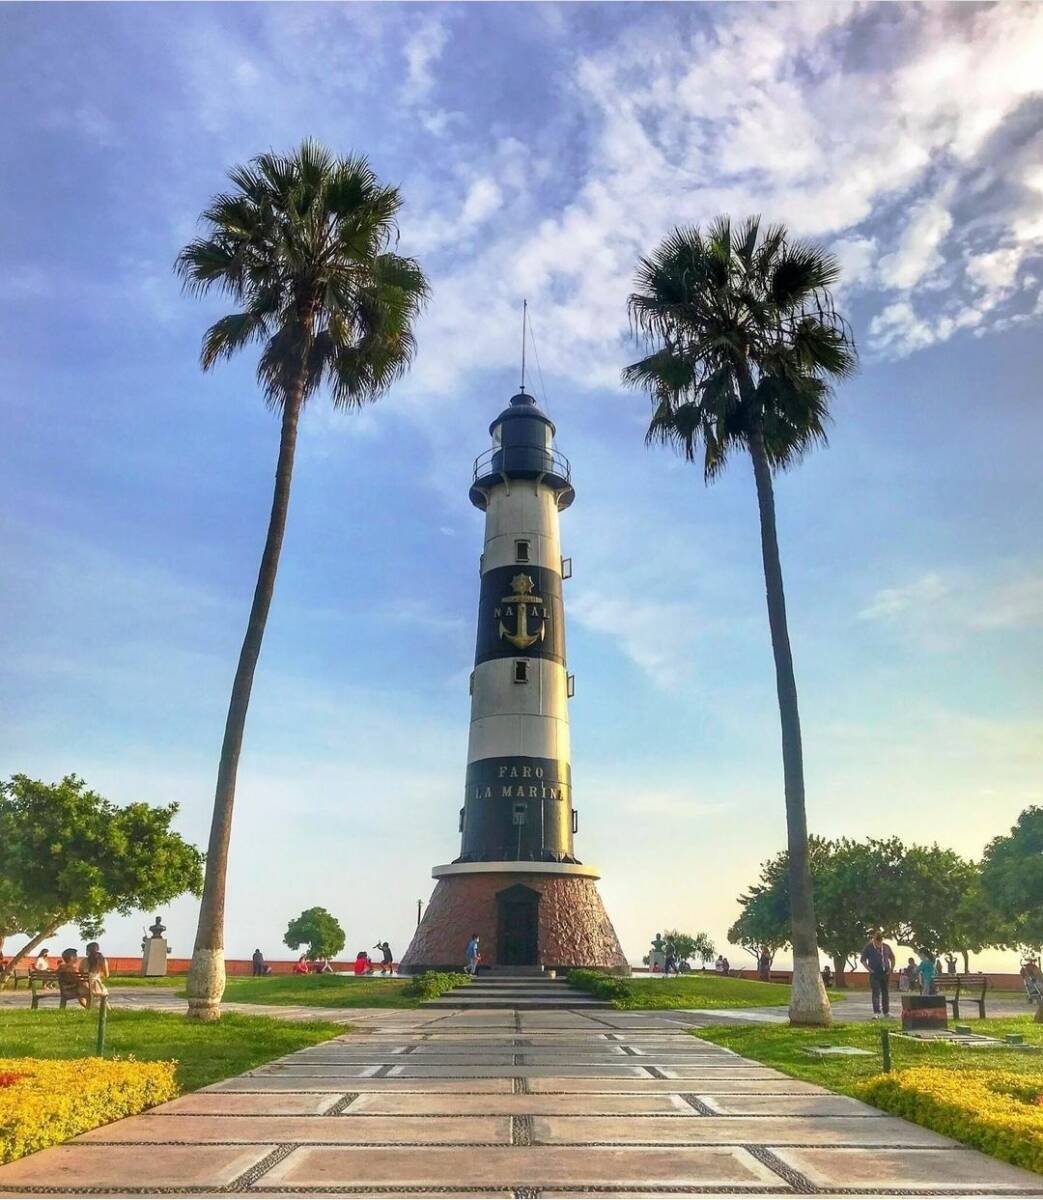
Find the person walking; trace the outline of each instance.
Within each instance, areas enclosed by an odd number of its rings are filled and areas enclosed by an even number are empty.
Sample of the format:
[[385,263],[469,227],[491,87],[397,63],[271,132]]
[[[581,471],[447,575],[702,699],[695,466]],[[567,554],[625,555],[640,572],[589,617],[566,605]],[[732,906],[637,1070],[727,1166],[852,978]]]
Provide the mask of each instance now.
[[269,974],[269,968],[265,962],[263,954],[260,948],[256,948],[251,958],[252,966],[252,974],[255,976],[263,976]]
[[874,930],[869,941],[861,952],[860,961],[869,974],[874,1020],[889,1016],[889,992],[890,976],[895,964],[895,957],[892,949],[884,940],[880,930]]
[[479,949],[479,934],[473,933],[471,938],[467,945],[465,953],[466,959],[466,972],[476,977],[478,968],[478,962],[480,954]]

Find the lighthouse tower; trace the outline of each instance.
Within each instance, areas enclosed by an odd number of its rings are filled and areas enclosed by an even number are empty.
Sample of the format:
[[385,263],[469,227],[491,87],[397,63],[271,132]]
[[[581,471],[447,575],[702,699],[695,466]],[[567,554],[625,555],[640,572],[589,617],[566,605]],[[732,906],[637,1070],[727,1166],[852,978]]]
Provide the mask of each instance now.
[[402,961],[402,970],[460,969],[469,936],[479,933],[483,963],[501,966],[563,968],[587,965],[624,973],[629,969],[596,888],[599,871],[576,858],[574,840],[579,824],[572,789],[568,700],[573,684],[566,664],[563,580],[569,573],[560,548],[559,515],[575,497],[568,460],[554,449],[555,426],[523,389],[491,424],[492,447],[476,460],[469,499],[486,514],[474,671],[471,676],[471,717],[464,801],[459,813],[460,855],[451,863],[433,868],[436,885],[422,921]]

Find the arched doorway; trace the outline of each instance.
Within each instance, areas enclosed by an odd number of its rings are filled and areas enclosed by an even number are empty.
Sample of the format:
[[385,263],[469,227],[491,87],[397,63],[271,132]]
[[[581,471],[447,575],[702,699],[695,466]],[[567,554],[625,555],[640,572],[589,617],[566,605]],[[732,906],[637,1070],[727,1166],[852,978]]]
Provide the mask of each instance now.
[[523,885],[518,884],[497,893],[497,964],[512,966],[538,965],[538,917],[540,892]]

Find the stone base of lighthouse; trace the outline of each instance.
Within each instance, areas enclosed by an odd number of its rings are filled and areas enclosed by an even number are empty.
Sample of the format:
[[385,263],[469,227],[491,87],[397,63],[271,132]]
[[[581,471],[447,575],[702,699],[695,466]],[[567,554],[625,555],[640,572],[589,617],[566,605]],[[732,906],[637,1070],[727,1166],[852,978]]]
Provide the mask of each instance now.
[[454,864],[434,869],[437,883],[422,920],[399,966],[403,974],[415,974],[425,970],[462,970],[467,942],[473,933],[479,934],[483,966],[568,968],[581,967],[596,968],[619,975],[631,972],[596,887],[597,871],[578,864],[506,862]]

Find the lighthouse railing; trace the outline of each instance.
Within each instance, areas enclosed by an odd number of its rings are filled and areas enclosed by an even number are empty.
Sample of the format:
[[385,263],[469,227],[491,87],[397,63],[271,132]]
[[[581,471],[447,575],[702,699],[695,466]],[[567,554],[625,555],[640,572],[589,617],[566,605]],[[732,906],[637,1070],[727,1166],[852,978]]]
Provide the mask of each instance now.
[[567,484],[571,484],[571,466],[568,459],[561,453],[542,444],[516,444],[504,447],[495,447],[478,456],[474,462],[472,482],[476,483],[481,479],[504,473],[521,472],[550,475],[561,479]]

